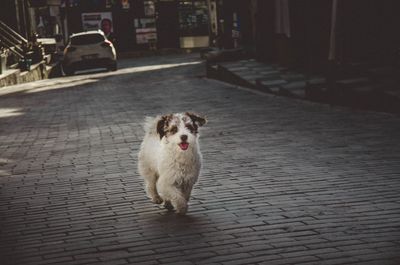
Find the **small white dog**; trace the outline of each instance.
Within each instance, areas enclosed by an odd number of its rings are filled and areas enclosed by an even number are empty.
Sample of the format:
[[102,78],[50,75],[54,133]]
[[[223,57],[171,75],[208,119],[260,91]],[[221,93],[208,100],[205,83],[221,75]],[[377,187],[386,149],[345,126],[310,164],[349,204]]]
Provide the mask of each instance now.
[[145,181],[146,187],[146,192],[153,202],[159,204],[163,202],[166,208],[174,208],[177,213],[181,214],[185,214],[188,207],[188,203],[192,189],[198,178],[200,172],[202,161],[198,140],[198,128],[206,123],[206,119],[195,114],[186,112],[166,115],[153,118],[147,117],[145,124],[145,134],[138,157],[139,161],[138,166],[139,172]]

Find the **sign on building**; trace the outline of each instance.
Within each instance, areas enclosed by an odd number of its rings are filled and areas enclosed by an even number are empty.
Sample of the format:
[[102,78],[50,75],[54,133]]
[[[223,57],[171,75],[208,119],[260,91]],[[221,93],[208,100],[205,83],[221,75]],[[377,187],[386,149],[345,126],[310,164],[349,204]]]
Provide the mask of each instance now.
[[107,35],[107,31],[109,32],[113,32],[112,23],[112,16],[111,12],[96,12],[94,13],[82,13],[82,26],[84,31],[95,30],[102,29]]

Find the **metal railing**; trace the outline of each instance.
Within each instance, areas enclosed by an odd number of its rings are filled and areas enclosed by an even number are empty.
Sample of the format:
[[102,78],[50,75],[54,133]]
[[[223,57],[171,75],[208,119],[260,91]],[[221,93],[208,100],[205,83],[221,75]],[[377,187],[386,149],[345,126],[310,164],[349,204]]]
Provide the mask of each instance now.
[[23,48],[24,46],[27,47],[28,43],[28,41],[18,33],[5,24],[3,21],[0,21],[0,47],[3,47],[9,49],[11,53],[12,53],[17,56],[17,57],[22,58],[25,56],[25,52]]

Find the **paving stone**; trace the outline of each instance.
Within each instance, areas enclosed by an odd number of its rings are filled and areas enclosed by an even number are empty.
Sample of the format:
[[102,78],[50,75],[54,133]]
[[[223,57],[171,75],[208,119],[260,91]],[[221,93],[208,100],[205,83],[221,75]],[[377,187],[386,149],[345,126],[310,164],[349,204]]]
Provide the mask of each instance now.
[[358,84],[367,83],[369,82],[369,79],[365,77],[358,77],[356,78],[352,78],[340,80],[336,81],[339,85],[347,87],[349,86],[353,86]]

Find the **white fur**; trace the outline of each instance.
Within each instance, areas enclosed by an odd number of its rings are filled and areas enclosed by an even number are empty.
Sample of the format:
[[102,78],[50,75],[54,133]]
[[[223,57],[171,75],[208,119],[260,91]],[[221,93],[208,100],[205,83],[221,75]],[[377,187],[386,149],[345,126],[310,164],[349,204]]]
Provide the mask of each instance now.
[[[153,202],[159,204],[163,202],[167,208],[172,206],[178,214],[185,214],[188,207],[188,203],[193,186],[196,182],[200,173],[202,160],[198,142],[198,134],[192,134],[189,129],[185,127],[184,122],[190,119],[187,115],[181,113],[172,115],[177,122],[178,132],[172,135],[165,135],[160,140],[160,136],[157,132],[157,122],[163,117],[159,116],[154,118],[147,117],[145,123],[145,135],[138,156],[139,160],[138,167],[140,175],[144,178],[146,185],[146,192]],[[188,135],[187,143],[189,144],[188,150],[183,150],[178,146],[181,141],[181,135]]]

